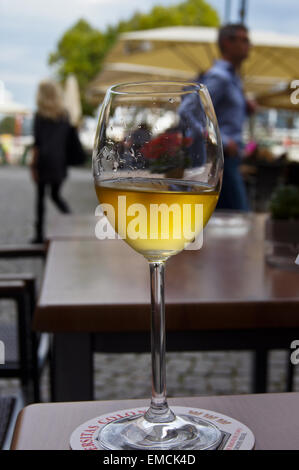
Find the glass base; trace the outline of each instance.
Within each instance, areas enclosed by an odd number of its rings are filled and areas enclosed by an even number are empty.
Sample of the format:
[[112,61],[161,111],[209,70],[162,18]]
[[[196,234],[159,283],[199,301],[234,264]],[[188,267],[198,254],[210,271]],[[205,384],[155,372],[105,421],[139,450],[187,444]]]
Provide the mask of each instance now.
[[178,414],[174,420],[168,423],[153,423],[146,420],[144,415],[140,415],[123,418],[109,423],[102,428],[99,434],[98,439],[100,444],[104,449],[115,450],[128,450],[132,449],[164,450],[170,449],[201,450],[215,449],[222,439],[221,431],[214,425],[197,417]]

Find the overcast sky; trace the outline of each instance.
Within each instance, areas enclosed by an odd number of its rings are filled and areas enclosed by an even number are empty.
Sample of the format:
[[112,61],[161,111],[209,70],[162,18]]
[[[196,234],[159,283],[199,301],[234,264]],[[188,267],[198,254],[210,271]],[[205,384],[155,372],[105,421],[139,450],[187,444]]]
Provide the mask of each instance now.
[[[81,17],[89,21],[92,26],[105,30],[107,25],[116,23],[121,19],[129,19],[136,10],[147,12],[155,5],[159,4],[164,6],[177,4],[181,0],[0,0],[0,78],[5,84],[6,89],[12,93],[14,100],[34,108],[36,88],[40,80],[50,75],[51,71],[47,66],[47,60],[49,53],[53,51],[61,35]],[[247,8],[246,23],[251,29],[260,30],[270,30],[282,33],[299,35],[298,27],[299,23],[299,0],[247,0]],[[226,0],[207,0],[210,4],[216,8],[222,21],[224,21]],[[231,21],[238,20],[240,0],[230,0],[231,6]]]

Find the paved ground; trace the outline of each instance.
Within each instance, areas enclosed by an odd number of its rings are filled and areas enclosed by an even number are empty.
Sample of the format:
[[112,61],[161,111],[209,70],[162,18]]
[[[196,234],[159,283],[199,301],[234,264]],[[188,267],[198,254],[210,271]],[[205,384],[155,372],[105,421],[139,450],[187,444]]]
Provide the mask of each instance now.
[[[187,353],[167,353],[167,387],[169,396],[181,396],[221,394],[239,394],[251,392],[251,352],[189,352]],[[139,398],[149,397],[151,392],[150,363],[149,354],[95,354],[96,386],[95,395],[96,399]],[[34,193],[27,169],[15,167],[0,167],[0,243],[24,243],[32,238]],[[89,171],[76,170],[72,171],[63,189],[64,195],[70,203],[74,213],[93,213],[96,203],[92,182]],[[288,358],[284,351],[273,351],[270,356],[270,371],[269,375],[270,391],[277,392],[284,391],[285,367]],[[0,272],[35,272],[40,284],[42,273],[42,266],[39,260],[18,261],[14,260],[6,261],[0,260]],[[15,318],[14,305],[8,301],[0,301],[0,340],[1,338],[1,323],[6,322],[13,322]],[[0,380],[0,394],[14,393],[18,388],[18,380]],[[48,384],[48,371],[43,375],[43,401],[49,401]],[[56,210],[48,201],[48,222],[55,217]],[[299,391],[299,365],[295,379],[295,389]]]

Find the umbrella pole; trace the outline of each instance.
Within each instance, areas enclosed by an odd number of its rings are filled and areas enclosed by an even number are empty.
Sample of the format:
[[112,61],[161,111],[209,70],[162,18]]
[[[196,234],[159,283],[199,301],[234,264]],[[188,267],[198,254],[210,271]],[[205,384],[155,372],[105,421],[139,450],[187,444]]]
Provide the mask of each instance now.
[[243,25],[245,21],[245,20],[247,5],[247,0],[241,0],[240,15],[240,21]]
[[225,5],[225,23],[229,23],[230,22],[231,4],[231,0],[226,0]]

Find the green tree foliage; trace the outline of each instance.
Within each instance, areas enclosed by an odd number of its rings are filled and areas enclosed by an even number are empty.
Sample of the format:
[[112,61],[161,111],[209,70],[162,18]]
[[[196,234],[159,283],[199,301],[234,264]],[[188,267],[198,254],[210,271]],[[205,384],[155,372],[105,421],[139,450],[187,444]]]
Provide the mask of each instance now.
[[14,134],[15,126],[15,118],[10,116],[5,116],[0,122],[0,134]]
[[104,33],[90,26],[85,20],[81,19],[62,36],[57,45],[57,50],[49,56],[49,64],[56,67],[58,79],[63,83],[69,73],[75,74],[78,80],[82,98],[83,114],[91,114],[94,108],[85,100],[84,95],[87,84],[100,72],[102,64],[106,54],[117,38],[118,34],[124,32],[141,30],[171,26],[199,26],[219,26],[219,18],[217,12],[204,0],[186,0],[186,1],[170,7],[158,6],[153,7],[149,13],[145,14],[137,12],[127,21],[121,21],[115,26],[109,26]]
[[167,7],[159,6],[155,6],[149,14],[135,13],[131,19],[127,21],[121,21],[116,28],[117,32],[122,32],[133,31],[157,28],[171,26],[219,26],[219,18],[217,12],[204,0],[188,0],[173,6]]
[[63,83],[68,75],[72,74],[76,75],[81,93],[82,98],[83,114],[89,114],[92,112],[93,108],[88,104],[84,98],[84,91],[87,85],[95,76],[100,70],[107,48],[106,42],[107,40],[105,34],[96,29],[91,27],[85,20],[81,19],[65,33],[58,43],[56,52],[49,55],[49,64],[57,66],[57,70],[58,79]]

